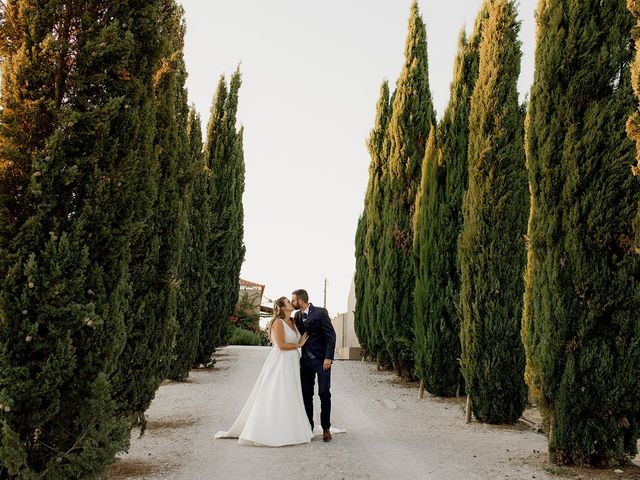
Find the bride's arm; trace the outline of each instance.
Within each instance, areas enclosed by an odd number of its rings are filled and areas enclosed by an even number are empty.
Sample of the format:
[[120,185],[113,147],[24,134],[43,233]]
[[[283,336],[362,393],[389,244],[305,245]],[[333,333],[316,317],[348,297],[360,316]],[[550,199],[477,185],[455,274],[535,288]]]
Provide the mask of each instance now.
[[282,320],[277,319],[272,326],[273,330],[273,335],[275,343],[280,350],[293,350],[301,347],[300,343],[285,343],[285,335],[284,326]]

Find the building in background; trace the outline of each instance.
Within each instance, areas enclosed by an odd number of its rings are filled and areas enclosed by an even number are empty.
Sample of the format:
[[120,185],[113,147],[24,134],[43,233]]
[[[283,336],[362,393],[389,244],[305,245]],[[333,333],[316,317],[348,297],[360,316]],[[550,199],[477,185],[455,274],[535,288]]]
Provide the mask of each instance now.
[[243,300],[252,306],[252,312],[259,316],[265,285],[260,284],[248,281],[240,278],[239,283],[239,300],[245,299]]
[[234,326],[247,330],[254,331],[260,331],[260,320],[261,306],[265,285],[259,284],[242,279],[239,279],[239,295],[237,304],[234,313],[231,317],[231,321]]
[[335,359],[348,360],[361,360],[361,351],[359,342],[355,332],[354,321],[355,320],[354,313],[356,301],[355,294],[355,285],[352,280],[352,283],[348,299],[348,305],[347,312],[338,315],[332,319],[332,323],[336,332],[336,342]]

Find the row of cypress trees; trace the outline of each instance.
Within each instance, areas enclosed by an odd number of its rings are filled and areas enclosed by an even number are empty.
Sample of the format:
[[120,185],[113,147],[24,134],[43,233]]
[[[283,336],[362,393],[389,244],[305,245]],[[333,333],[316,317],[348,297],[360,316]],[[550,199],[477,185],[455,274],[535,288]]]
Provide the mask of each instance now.
[[237,71],[228,84],[221,78],[204,147],[199,117],[189,108],[185,83],[183,11],[173,0],[101,2],[11,0],[5,3],[0,24],[0,52],[2,56],[2,85],[0,133],[0,478],[30,479],[99,478],[118,452],[127,448],[131,428],[144,425],[144,413],[164,378],[185,379],[193,363],[208,363],[215,347],[224,341],[225,327],[238,294],[238,275],[244,253],[242,239],[244,172],[242,133],[235,128],[240,75]]
[[[442,397],[467,392],[477,420],[493,423],[517,421],[530,396],[542,410],[548,434],[550,459],[557,464],[606,465],[622,464],[636,454],[640,417],[640,212],[640,185],[630,169],[635,152],[625,133],[625,121],[637,105],[633,97],[631,73],[633,19],[624,0],[587,1],[547,0],[539,2],[534,80],[527,109],[518,102],[517,84],[521,58],[517,12],[513,0],[485,0],[469,37],[461,33],[448,106],[440,122],[436,124],[428,91],[426,37],[415,1],[412,6],[404,68],[393,95],[384,82],[369,143],[371,159],[365,205],[356,233],[356,331],[366,354],[408,378],[417,376],[429,392]],[[628,124],[630,135],[640,143],[639,113]],[[640,19],[639,2],[629,1],[629,9]],[[638,73],[634,72],[636,92],[640,92]]]
[[404,63],[394,94],[390,99],[387,82],[383,83],[377,106],[376,123],[367,142],[372,159],[363,215],[360,219],[355,248],[367,260],[356,259],[365,270],[356,273],[356,331],[360,336],[361,344],[383,364],[391,364],[400,376],[411,378],[413,369],[413,291],[415,280],[412,252],[414,226],[412,221],[416,196],[420,183],[420,173],[430,127],[436,121],[429,86],[426,29],[414,0],[411,7]]

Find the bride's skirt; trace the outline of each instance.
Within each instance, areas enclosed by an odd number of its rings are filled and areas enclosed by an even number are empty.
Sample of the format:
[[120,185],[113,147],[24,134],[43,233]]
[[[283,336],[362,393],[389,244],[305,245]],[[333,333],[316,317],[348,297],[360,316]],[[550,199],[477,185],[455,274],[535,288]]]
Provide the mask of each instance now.
[[238,443],[246,445],[279,446],[308,443],[313,435],[304,407],[300,379],[300,358],[298,350],[284,351],[273,347],[263,366],[259,376],[242,410],[229,431],[216,433],[215,438],[239,438]]

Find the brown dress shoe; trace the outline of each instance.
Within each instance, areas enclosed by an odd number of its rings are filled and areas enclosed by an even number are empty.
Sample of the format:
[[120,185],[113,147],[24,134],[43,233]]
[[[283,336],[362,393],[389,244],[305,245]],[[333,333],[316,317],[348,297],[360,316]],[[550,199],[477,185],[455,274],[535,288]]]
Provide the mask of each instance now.
[[332,440],[332,436],[330,432],[330,430],[323,430],[323,441],[325,442],[329,442]]

